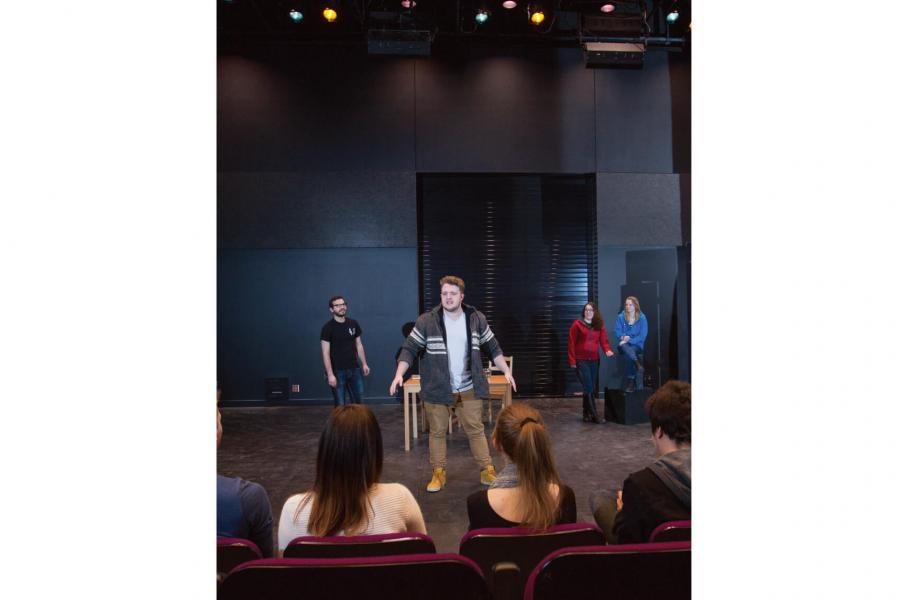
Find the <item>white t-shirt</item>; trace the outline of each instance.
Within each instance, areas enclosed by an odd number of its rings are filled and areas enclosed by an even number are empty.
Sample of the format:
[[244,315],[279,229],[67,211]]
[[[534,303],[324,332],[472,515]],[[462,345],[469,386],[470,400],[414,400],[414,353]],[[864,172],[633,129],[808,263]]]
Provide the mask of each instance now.
[[473,384],[469,365],[466,360],[466,346],[468,342],[466,324],[466,316],[464,312],[455,320],[444,313],[443,317],[447,338],[447,351],[453,392],[465,391],[472,388]]
[[[368,524],[363,530],[353,535],[368,535],[409,532],[427,533],[421,510],[411,492],[404,485],[397,483],[379,483],[374,486],[369,494]],[[307,529],[313,501],[307,502],[296,521],[294,515],[298,506],[311,492],[291,496],[284,504],[281,514],[278,529],[278,547],[281,553],[291,540],[299,536],[315,535]],[[343,531],[338,535],[346,535]]]

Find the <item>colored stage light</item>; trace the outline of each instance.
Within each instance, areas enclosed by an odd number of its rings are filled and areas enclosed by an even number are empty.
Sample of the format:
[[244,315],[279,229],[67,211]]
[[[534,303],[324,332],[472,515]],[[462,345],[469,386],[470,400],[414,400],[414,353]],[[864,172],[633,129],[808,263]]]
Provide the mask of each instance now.
[[614,11],[615,9],[615,5],[609,2],[604,4],[600,7],[601,12],[606,13],[610,13]]
[[416,6],[416,4],[415,0],[401,0],[401,6],[405,8],[411,8]]
[[326,7],[323,11],[323,16],[328,23],[334,22],[337,18],[337,13],[334,9],[330,7]]
[[518,3],[514,0],[505,0],[502,2],[502,6],[507,9],[512,9],[516,8],[517,4]]
[[303,20],[304,16],[302,12],[295,9],[289,10],[289,17],[295,22],[299,22]]
[[479,24],[484,24],[488,19],[490,15],[489,10],[481,9],[477,11],[475,17],[475,21]]
[[679,14],[677,9],[674,8],[667,14],[666,19],[667,23],[673,24],[679,19]]
[[536,25],[540,25],[545,19],[545,15],[542,10],[538,10],[530,14],[530,20],[532,24]]

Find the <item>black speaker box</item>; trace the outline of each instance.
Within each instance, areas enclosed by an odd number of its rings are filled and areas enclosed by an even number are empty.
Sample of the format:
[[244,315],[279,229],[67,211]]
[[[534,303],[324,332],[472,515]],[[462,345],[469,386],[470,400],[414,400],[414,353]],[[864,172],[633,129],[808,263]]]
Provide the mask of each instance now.
[[265,378],[265,400],[269,401],[289,400],[290,394],[289,378],[285,377],[278,377],[274,378]]
[[632,392],[625,392],[621,389],[609,388],[604,388],[604,416],[606,420],[622,424],[632,424],[649,422],[649,418],[644,409],[645,402],[655,390],[646,388]]

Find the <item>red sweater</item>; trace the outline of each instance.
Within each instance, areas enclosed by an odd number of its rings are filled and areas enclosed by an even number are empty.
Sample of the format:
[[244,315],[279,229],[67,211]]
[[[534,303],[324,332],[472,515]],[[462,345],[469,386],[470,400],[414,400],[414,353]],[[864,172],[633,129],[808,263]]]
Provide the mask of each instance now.
[[568,343],[568,362],[571,367],[575,367],[577,360],[599,360],[599,351],[598,346],[602,347],[604,352],[610,352],[610,347],[607,338],[605,326],[601,326],[600,331],[592,330],[582,319],[578,319],[573,322],[569,332]]

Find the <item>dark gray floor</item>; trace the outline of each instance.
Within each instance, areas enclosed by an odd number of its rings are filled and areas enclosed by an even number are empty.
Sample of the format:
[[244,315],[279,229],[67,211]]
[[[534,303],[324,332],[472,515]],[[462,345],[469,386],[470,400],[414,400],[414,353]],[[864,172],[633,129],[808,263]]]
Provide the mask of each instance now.
[[[313,481],[318,438],[331,406],[244,408],[225,408],[221,410],[224,435],[218,454],[217,465],[220,474],[245,478],[262,484],[269,493],[276,527],[283,503],[290,495],[307,490]],[[597,425],[581,422],[581,398],[524,400],[540,410],[549,428],[557,466],[563,481],[575,490],[579,520],[592,522],[587,498],[592,491],[605,490],[614,494],[628,474],[645,466],[655,458],[647,424],[625,426],[613,423]],[[456,428],[448,438],[448,486],[440,493],[428,494],[424,488],[430,477],[427,436],[412,440],[410,453],[403,450],[402,406],[398,405],[371,405],[381,427],[385,449],[382,481],[403,483],[412,491],[422,510],[427,528],[439,552],[457,552],[460,539],[467,529],[466,496],[479,489],[479,470],[472,459],[465,434]],[[492,450],[497,470],[503,468],[502,459]],[[490,437],[491,425],[485,422],[486,434]]]

